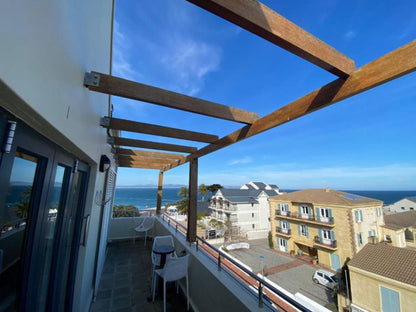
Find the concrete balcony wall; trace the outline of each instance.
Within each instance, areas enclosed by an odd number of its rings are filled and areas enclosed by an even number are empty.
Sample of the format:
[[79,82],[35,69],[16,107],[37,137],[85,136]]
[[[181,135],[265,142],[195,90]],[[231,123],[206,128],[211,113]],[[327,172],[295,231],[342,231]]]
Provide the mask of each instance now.
[[[268,307],[258,308],[258,304],[257,297],[249,292],[247,288],[231,274],[225,269],[218,271],[217,261],[208,256],[201,250],[197,251],[195,244],[190,245],[186,240],[185,236],[175,231],[175,225],[168,226],[167,222],[158,217],[156,217],[153,235],[173,235],[177,253],[179,254],[183,251],[190,254],[189,275],[189,283],[190,303],[194,311],[268,311]],[[138,218],[115,218],[110,220],[108,240],[127,239],[132,239],[134,233],[133,229],[135,224],[139,222]],[[138,241],[143,243],[142,238]]]

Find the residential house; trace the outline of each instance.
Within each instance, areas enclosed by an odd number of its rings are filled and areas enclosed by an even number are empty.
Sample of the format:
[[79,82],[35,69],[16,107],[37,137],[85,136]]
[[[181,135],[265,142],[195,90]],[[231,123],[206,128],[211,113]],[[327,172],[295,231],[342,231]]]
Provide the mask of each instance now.
[[368,244],[359,252],[358,252],[348,264],[351,288],[351,296],[352,300],[351,311],[355,312],[374,311],[398,312],[403,311],[414,311],[416,304],[416,251],[406,248],[395,247],[385,243],[379,243],[377,244]]
[[382,240],[381,227],[384,223],[382,211],[382,202],[378,200],[330,189],[307,189],[269,198],[272,218],[272,230],[276,240],[276,248],[281,251],[288,252],[292,251],[308,255],[312,257],[317,257],[320,264],[325,265],[335,270],[339,270],[347,257],[351,257],[359,251],[369,242]]
[[389,214],[384,216],[385,224],[383,227],[384,238],[386,241],[391,242],[393,246],[400,247],[416,247],[416,211],[406,211],[393,214]]
[[259,182],[250,182],[243,185],[240,189],[222,188],[217,191],[210,201],[211,216],[224,223],[230,221],[233,227],[237,229],[239,233],[249,239],[256,238],[266,238],[270,229],[270,212],[268,200],[270,196],[274,196],[281,194],[277,186]]
[[387,214],[392,214],[400,212],[416,210],[416,197],[406,197],[390,205],[387,205],[383,207],[384,212]]

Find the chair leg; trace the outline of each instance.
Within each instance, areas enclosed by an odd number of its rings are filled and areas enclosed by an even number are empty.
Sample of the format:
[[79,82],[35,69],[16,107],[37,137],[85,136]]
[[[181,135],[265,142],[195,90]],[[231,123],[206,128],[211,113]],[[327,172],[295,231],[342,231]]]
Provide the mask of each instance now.
[[163,293],[164,301],[164,312],[166,312],[166,280],[164,279]]
[[154,302],[155,298],[155,292],[156,284],[156,280],[157,276],[156,278],[155,273],[153,273],[152,278],[153,276],[152,283],[152,302]]
[[144,246],[146,246],[147,236],[147,230],[145,233],[144,244]]
[[186,275],[186,289],[187,295],[186,293],[187,301],[187,311],[189,311],[189,286],[188,279],[188,275]]

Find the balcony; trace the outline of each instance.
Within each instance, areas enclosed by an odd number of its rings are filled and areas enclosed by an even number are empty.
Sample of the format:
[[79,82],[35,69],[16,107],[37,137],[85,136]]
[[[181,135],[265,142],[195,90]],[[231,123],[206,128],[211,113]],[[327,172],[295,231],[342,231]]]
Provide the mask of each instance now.
[[291,229],[289,228],[276,227],[276,232],[280,235],[287,236],[291,236]]
[[318,236],[315,236],[314,239],[315,244],[319,246],[320,247],[322,247],[334,250],[338,249],[337,248],[337,241],[335,240],[328,239],[322,238]]
[[[173,235],[175,242],[176,250],[179,255],[183,252],[190,254],[189,275],[189,294],[191,310],[198,311],[276,311],[276,309],[280,311],[309,311],[306,307],[299,303],[295,298],[283,293],[223,252],[198,237],[197,242],[191,244],[186,241],[186,227],[165,215],[160,215],[156,220],[153,235]],[[144,246],[141,238],[136,240],[135,246],[131,238],[133,225],[137,222],[137,218],[120,218],[110,220],[108,240],[112,242],[108,248],[108,253],[96,300],[91,307],[91,311],[108,311],[122,308],[133,311],[160,311],[164,300],[160,298],[154,303],[148,302],[147,298],[150,294],[150,262],[151,242]],[[186,301],[183,296],[176,296],[175,289],[171,289],[174,293],[168,294],[168,310],[177,311],[186,311]],[[251,289],[257,289],[260,287],[264,288],[265,300]],[[252,284],[254,288],[250,288],[247,286]]]
[[333,217],[324,218],[320,217],[316,217],[316,219],[313,215],[301,214],[300,215],[296,212],[286,211],[281,211],[277,209],[275,212],[275,215],[276,219],[284,219],[288,220],[301,221],[307,223],[324,226],[333,227],[335,226]]

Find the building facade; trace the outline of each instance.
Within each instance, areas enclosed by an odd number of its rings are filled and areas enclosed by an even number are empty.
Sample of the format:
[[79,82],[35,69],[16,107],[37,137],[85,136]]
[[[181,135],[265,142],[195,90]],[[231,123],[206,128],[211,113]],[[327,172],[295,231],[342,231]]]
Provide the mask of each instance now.
[[275,196],[280,194],[278,186],[270,185],[260,182],[250,182],[245,184],[239,189],[219,189],[210,201],[211,216],[219,221],[224,223],[231,222],[232,227],[236,229],[239,235],[249,238],[266,238],[270,229],[270,212],[268,200],[270,196]]
[[374,311],[398,312],[403,311],[414,311],[416,304],[416,265],[416,251],[406,248],[400,248],[389,245],[385,243],[371,244],[364,247],[348,264],[350,278],[352,303],[351,307],[351,311],[357,312]]
[[381,226],[384,224],[381,201],[356,195],[329,189],[308,189],[269,198],[271,212],[271,226],[275,239],[275,248],[281,251],[306,254],[317,259],[320,264],[327,266],[334,270],[339,270],[347,258],[351,257],[364,247],[369,242],[377,242],[383,240]]
[[387,205],[383,207],[384,213],[388,214],[392,214],[400,212],[411,211],[416,210],[416,197],[408,197],[400,200],[390,205]]
[[1,1],[0,6],[0,39],[1,43],[0,56],[0,213],[0,311],[88,311],[97,285],[106,245],[105,221],[110,217],[111,200],[104,210],[102,203],[104,194],[111,191],[105,187],[109,171],[101,172],[98,168],[103,155],[114,164],[105,129],[99,126],[101,117],[108,115],[110,102],[108,94],[93,94],[84,87],[84,73],[93,70],[111,74],[111,54],[113,2],[93,0],[66,2],[56,1],[28,2]]
[[393,246],[400,247],[416,247],[416,211],[406,211],[401,213],[389,214],[384,216],[385,221],[385,225],[383,227],[384,236],[384,240],[391,243]]

